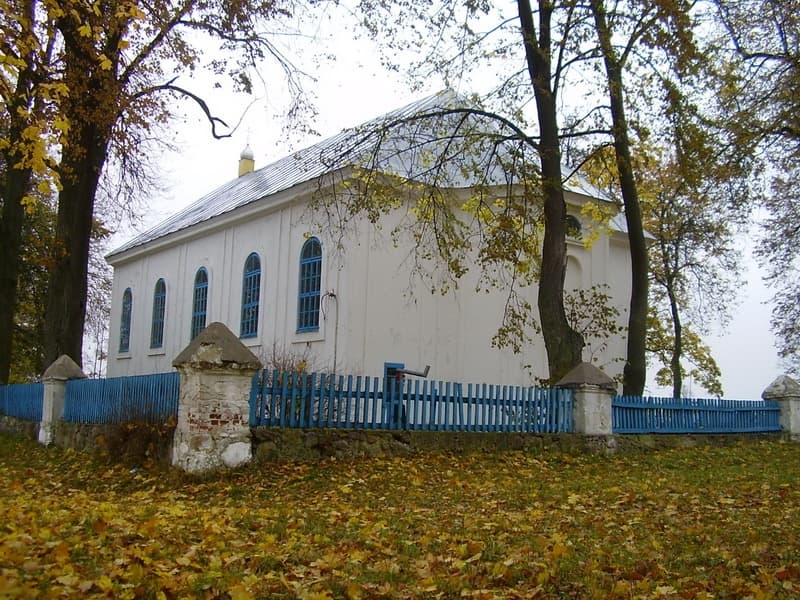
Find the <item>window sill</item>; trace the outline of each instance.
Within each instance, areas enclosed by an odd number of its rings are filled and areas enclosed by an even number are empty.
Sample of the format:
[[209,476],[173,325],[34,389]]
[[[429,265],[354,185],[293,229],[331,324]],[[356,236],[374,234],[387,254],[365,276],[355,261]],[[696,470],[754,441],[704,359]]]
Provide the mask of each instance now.
[[295,334],[295,338],[292,342],[293,344],[297,344],[321,341],[325,339],[324,331],[321,329],[312,329],[314,330],[296,331]]
[[166,351],[162,348],[153,348],[148,351],[148,356],[162,356],[166,354]]
[[116,358],[119,360],[128,360],[132,358],[132,355],[128,352],[124,353],[119,353]]

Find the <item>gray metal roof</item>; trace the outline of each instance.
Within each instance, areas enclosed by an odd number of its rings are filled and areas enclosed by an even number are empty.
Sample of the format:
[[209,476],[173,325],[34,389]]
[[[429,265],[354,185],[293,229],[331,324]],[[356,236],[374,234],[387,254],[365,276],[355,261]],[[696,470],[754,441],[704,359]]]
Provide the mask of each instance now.
[[[425,98],[351,129],[347,130],[224,184],[154,227],[140,234],[108,254],[108,258],[168,235],[188,228],[347,166],[376,169],[402,177],[448,188],[464,188],[476,184],[478,179],[484,184],[507,185],[515,179],[510,164],[531,158],[521,156],[519,146],[511,150],[505,149],[496,140],[509,140],[509,131],[503,131],[494,120],[467,113],[449,114],[448,110],[461,107],[470,108],[471,104],[449,90]],[[566,182],[565,189],[596,198],[608,200],[606,194],[577,173]],[[444,159],[445,168],[431,169],[431,156]]]

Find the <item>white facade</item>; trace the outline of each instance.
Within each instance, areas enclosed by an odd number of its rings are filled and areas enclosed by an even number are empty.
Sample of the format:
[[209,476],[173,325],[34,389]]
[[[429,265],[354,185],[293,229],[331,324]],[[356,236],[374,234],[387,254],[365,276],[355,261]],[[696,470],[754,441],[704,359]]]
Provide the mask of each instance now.
[[[381,376],[385,362],[401,363],[413,370],[431,365],[430,378],[474,383],[531,384],[532,376],[547,377],[546,356],[542,338],[518,355],[491,347],[491,340],[500,325],[506,296],[503,290],[475,293],[475,280],[468,274],[457,289],[443,296],[418,287],[409,290],[412,275],[404,261],[410,249],[393,246],[386,233],[392,225],[385,225],[379,230],[366,222],[346,238],[340,251],[329,232],[314,229],[306,204],[315,186],[303,183],[262,202],[257,202],[110,256],[114,271],[108,376],[169,372],[173,358],[190,342],[194,280],[200,267],[208,272],[207,324],[218,320],[239,336],[245,259],[252,253],[259,254],[261,271],[257,335],[241,339],[267,365],[275,353],[307,357],[309,369]],[[625,233],[615,231],[600,236],[588,249],[579,241],[568,241],[567,289],[607,283],[624,324],[630,289],[629,253]],[[298,288],[301,249],[310,235],[322,242],[321,306],[318,331],[297,332]],[[162,277],[166,284],[163,345],[150,348],[155,284]],[[624,339],[618,337],[594,362],[612,376],[621,371],[622,363],[615,359],[624,355]],[[119,352],[123,292],[129,288],[132,294],[129,351]],[[568,191],[567,196],[571,214],[580,215],[580,205],[588,198]],[[535,307],[536,288],[530,288],[525,294]]]

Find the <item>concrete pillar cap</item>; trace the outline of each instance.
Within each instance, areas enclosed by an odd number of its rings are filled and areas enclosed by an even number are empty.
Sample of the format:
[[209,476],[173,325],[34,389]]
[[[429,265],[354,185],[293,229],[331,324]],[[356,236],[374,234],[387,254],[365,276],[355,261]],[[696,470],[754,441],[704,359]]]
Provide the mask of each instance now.
[[784,374],[779,376],[762,392],[761,396],[763,400],[780,399],[790,397],[800,397],[800,384],[789,376]]
[[173,367],[179,367],[187,365],[203,368],[249,369],[258,370],[263,366],[261,362],[223,323],[215,322],[208,325],[173,361]]
[[569,371],[563,378],[556,383],[556,387],[576,388],[585,385],[593,385],[611,391],[615,392],[617,387],[615,382],[599,368],[589,363],[582,362]]
[[77,379],[87,378],[87,375],[83,373],[81,369],[72,358],[65,354],[63,354],[46,369],[43,375],[43,380],[58,380],[63,381]]

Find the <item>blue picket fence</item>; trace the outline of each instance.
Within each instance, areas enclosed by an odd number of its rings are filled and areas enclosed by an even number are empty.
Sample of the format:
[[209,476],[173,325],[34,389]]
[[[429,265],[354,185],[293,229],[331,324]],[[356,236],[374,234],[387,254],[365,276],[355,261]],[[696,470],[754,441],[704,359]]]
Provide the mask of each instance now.
[[746,401],[715,399],[701,399],[616,396],[612,402],[612,425],[614,433],[736,433],[777,432],[781,430],[779,404],[775,401]]
[[251,425],[262,426],[454,431],[531,432],[572,432],[572,391],[517,386],[481,385],[414,380],[397,381],[393,378],[271,372],[263,371],[254,377],[251,395]]
[[0,386],[0,414],[30,421],[41,421],[42,417],[43,391],[43,383],[33,383],[31,384],[16,384]]
[[[250,423],[255,426],[498,432],[573,432],[572,391],[529,387],[443,382],[414,379],[399,382],[393,378],[261,371],[253,378],[250,399]],[[612,425],[614,433],[747,433],[780,431],[780,407],[776,401],[744,401],[713,399],[685,399],[615,396],[612,403]],[[154,375],[68,381],[66,385],[64,421],[84,423],[167,422],[177,418],[180,375],[174,372]],[[42,417],[43,383],[0,386],[0,414],[32,421],[40,421]]]
[[164,423],[177,418],[180,379],[177,372],[150,375],[121,377],[102,379],[84,379],[68,381],[66,385],[64,413],[63,420],[68,422],[85,423],[118,423],[135,422]]

